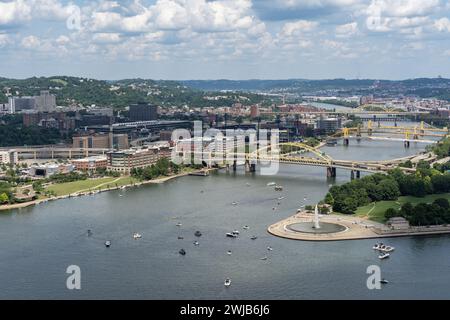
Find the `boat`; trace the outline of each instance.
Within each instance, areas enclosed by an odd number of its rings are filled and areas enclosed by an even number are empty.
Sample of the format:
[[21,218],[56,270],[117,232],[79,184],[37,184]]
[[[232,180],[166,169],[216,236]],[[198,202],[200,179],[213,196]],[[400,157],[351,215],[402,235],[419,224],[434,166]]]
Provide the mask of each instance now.
[[267,249],[268,251],[272,251],[274,249],[272,247],[268,246]]
[[111,241],[109,240],[108,240],[105,242],[105,246],[108,247],[112,246],[111,245]]
[[87,231],[87,235],[90,236],[92,235],[92,232],[89,228]]
[[262,260],[264,261],[268,259],[268,257],[266,256],[263,257],[259,259]]
[[389,258],[390,254],[388,253],[381,253],[383,254],[379,255],[379,259],[384,259]]
[[180,249],[179,254],[184,256],[185,254],[186,256],[186,251],[184,249]]
[[196,246],[199,246],[199,242],[197,241],[196,240],[193,244]]
[[134,239],[136,240],[142,238],[142,235],[138,233],[134,233],[133,236]]
[[250,183],[246,183],[246,186],[251,186],[251,184]]
[[381,251],[389,253],[390,252],[394,251],[395,249],[394,247],[390,246],[385,246],[379,250],[381,250]]
[[374,250],[379,250],[382,244],[383,243],[376,243],[373,247]]
[[379,282],[382,284],[388,284],[389,282],[389,281],[385,279],[381,279]]
[[267,186],[276,186],[276,183],[274,182],[271,182],[267,183]]
[[257,236],[253,236],[252,235],[251,240],[256,240],[257,238]]
[[239,235],[241,233],[237,230],[234,230],[232,233],[236,235]]
[[182,223],[177,223],[176,225],[177,227],[181,227],[182,225]]
[[224,286],[227,287],[229,287],[231,285],[231,281],[228,277],[224,282]]
[[227,252],[228,255],[231,255],[232,253],[231,249],[230,251],[229,249]]
[[201,237],[202,235],[203,234],[199,231],[197,231],[193,234],[197,237]]
[[275,186],[274,190],[275,188],[275,191],[282,191],[283,189],[283,187],[279,185]]
[[236,234],[229,232],[230,233],[226,233],[227,238],[228,237],[235,238],[238,236]]
[[235,206],[239,203],[236,202],[232,202],[232,205]]
[[184,238],[185,237],[179,236],[178,235],[178,240],[183,240]]
[[249,228],[250,227],[246,225],[242,228],[245,230],[248,230]]
[[286,198],[283,196],[281,197],[279,197],[278,200],[282,200]]

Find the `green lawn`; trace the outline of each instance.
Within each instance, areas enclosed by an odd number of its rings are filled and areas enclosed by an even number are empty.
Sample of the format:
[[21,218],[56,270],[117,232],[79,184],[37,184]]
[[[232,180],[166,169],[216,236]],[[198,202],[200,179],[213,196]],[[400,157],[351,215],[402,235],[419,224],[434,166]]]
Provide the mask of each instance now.
[[103,178],[83,180],[72,182],[50,185],[47,189],[55,192],[57,196],[67,195],[82,191],[96,190],[107,189],[109,183],[109,187],[121,186],[129,184],[136,180],[130,177],[122,177],[118,178],[112,177],[107,177]]
[[450,193],[445,194],[434,194],[425,196],[421,198],[409,196],[399,197],[399,199],[395,201],[382,201],[370,204],[366,206],[360,207],[356,210],[356,215],[360,217],[366,217],[372,220],[379,222],[385,222],[384,213],[389,208],[393,208],[399,210],[404,203],[409,202],[414,205],[420,203],[432,203],[435,199],[440,198],[447,198],[450,202]]

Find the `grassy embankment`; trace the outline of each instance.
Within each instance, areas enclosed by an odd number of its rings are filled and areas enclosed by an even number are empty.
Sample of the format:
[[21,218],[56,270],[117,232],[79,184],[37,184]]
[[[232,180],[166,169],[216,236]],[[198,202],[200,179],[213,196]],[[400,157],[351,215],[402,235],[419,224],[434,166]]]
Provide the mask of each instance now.
[[118,177],[120,178],[112,177],[106,177],[104,178],[83,180],[65,183],[57,184],[52,185],[48,187],[48,190],[55,192],[57,196],[61,196],[80,192],[84,192],[100,190],[111,188],[118,186],[122,186],[131,184],[139,182],[138,180],[131,177]]
[[356,210],[356,216],[360,217],[364,217],[374,221],[381,222],[385,222],[386,220],[384,216],[385,213],[388,208],[393,208],[399,210],[404,203],[409,202],[414,205],[421,203],[432,203],[435,199],[442,198],[447,198],[450,202],[450,193],[445,194],[434,194],[428,195],[424,197],[402,196],[398,200],[373,202],[366,206],[360,207]]

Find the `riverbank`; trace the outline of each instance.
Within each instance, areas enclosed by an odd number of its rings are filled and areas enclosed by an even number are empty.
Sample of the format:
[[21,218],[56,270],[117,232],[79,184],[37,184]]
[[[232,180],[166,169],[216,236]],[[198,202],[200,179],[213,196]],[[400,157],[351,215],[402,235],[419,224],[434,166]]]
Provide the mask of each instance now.
[[[160,184],[171,180],[189,175],[191,173],[197,170],[186,170],[183,172],[175,175],[162,177],[152,180],[136,182],[131,182],[127,184],[120,185],[102,189],[94,190],[105,185],[109,184],[114,183],[115,180],[105,183],[96,186],[96,187],[86,191],[84,190],[57,196],[53,197],[48,197],[35,200],[23,203],[19,203],[0,206],[0,212],[9,210],[18,209],[24,208],[37,205],[51,201],[83,196],[87,196],[105,192],[117,190],[126,189],[133,187],[137,187],[145,185],[154,184]],[[209,172],[217,169],[204,169]],[[120,179],[125,177],[121,177]]]
[[278,237],[294,240],[309,241],[333,241],[354,240],[396,237],[414,236],[450,234],[450,226],[411,227],[405,230],[393,230],[383,224],[365,219],[365,218],[354,216],[346,216],[333,214],[329,215],[324,215],[320,218],[320,222],[325,223],[329,223],[343,226],[346,230],[334,233],[308,233],[295,231],[288,227],[293,224],[309,222],[313,221],[313,214],[303,211],[290,217],[280,221],[268,227],[267,231],[271,234]]

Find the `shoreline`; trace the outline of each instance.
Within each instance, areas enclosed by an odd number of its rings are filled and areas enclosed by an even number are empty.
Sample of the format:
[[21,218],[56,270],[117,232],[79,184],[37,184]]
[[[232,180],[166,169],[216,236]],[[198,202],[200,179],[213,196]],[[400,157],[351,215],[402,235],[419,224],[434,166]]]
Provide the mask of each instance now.
[[[175,175],[158,178],[154,180],[142,181],[137,183],[124,185],[123,186],[113,187],[107,189],[103,189],[92,191],[87,191],[77,192],[70,194],[53,197],[49,198],[39,199],[23,203],[19,203],[0,206],[0,212],[12,210],[16,209],[20,209],[41,204],[46,202],[78,197],[85,196],[94,195],[100,193],[118,190],[124,189],[128,189],[132,187],[139,187],[144,185],[155,184],[161,184],[171,180],[187,176],[191,173],[200,170],[195,170],[193,171],[180,173]],[[217,169],[204,169],[200,171],[207,171],[209,172]]]
[[360,217],[352,216],[344,216],[332,214],[322,216],[320,221],[327,223],[337,224],[345,227],[347,229],[340,232],[324,234],[319,234],[299,232],[294,231],[288,228],[291,224],[308,222],[312,221],[314,214],[303,211],[277,222],[269,226],[267,230],[269,234],[282,238],[300,241],[334,241],[355,240],[374,239],[413,236],[437,235],[450,234],[450,226],[443,226],[415,227],[405,230],[391,230],[386,225]]

